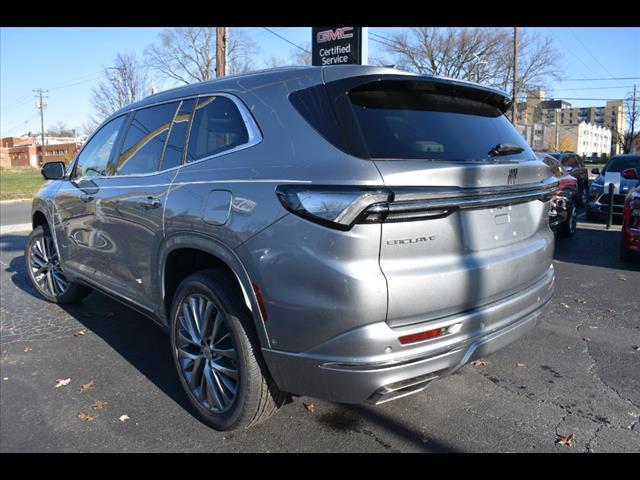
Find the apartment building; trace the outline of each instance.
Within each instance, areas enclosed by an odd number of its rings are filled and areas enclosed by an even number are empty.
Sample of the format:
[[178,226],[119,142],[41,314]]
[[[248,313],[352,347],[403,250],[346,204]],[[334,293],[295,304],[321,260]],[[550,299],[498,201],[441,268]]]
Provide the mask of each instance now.
[[576,152],[579,155],[587,158],[594,157],[600,157],[610,154],[612,147],[612,133],[611,129],[591,123],[582,122],[577,125],[565,126],[560,125],[559,138],[559,142],[564,149]]

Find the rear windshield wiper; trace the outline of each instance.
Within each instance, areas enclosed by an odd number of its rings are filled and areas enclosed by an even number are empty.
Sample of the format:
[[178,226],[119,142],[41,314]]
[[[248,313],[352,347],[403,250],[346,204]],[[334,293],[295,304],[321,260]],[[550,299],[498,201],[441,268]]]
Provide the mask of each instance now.
[[525,149],[515,144],[498,144],[489,151],[488,154],[490,157],[521,153]]

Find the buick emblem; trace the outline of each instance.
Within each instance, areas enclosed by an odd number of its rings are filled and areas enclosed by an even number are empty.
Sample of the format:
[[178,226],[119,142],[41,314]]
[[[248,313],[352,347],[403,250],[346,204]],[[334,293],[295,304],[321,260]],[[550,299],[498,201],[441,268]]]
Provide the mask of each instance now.
[[518,173],[518,169],[517,168],[513,168],[509,170],[509,171],[507,179],[507,184],[512,185],[516,183],[516,181]]

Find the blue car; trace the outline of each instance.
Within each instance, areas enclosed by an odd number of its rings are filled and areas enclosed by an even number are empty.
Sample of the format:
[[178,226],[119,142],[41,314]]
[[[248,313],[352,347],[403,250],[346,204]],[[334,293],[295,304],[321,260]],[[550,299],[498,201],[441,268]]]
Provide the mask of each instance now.
[[614,217],[620,217],[623,213],[625,198],[629,191],[635,187],[640,183],[640,179],[629,176],[623,176],[622,172],[629,169],[635,169],[640,171],[640,154],[625,154],[612,157],[601,171],[595,167],[592,171],[592,173],[599,175],[591,185],[590,190],[590,196],[586,213],[587,220],[601,221],[607,218],[608,206],[608,184],[605,186],[605,177],[610,173],[620,173],[619,186],[619,190],[615,192],[613,200],[613,211]]

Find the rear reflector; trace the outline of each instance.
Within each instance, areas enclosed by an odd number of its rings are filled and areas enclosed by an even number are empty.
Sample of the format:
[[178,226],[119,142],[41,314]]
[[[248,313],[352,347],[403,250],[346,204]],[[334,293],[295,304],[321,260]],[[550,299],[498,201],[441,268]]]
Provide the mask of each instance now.
[[404,344],[413,343],[437,337],[446,332],[446,328],[435,329],[426,331],[404,336],[399,337],[400,344]]
[[259,307],[262,316],[263,322],[267,323],[266,322],[268,318],[268,316],[264,299],[260,290],[258,286],[254,283],[252,283],[252,285]]

